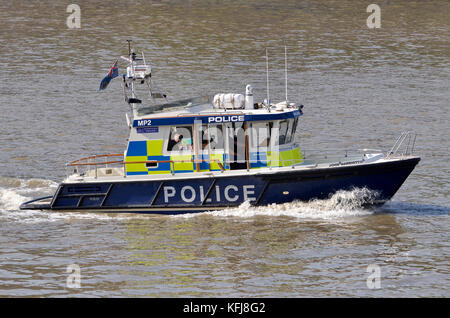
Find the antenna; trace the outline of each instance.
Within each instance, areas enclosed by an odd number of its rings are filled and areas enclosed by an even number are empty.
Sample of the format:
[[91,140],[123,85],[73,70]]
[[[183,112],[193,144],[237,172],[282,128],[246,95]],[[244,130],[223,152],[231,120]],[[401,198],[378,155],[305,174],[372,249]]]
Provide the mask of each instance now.
[[269,72],[268,55],[268,51],[266,47],[266,69],[267,85],[267,102],[270,106],[270,102],[269,87]]
[[128,43],[128,54],[130,57],[131,53],[131,44],[132,40],[126,40]]
[[288,102],[288,91],[287,82],[288,84],[287,75],[287,49],[285,44],[285,90],[286,88],[285,95],[286,99],[285,99],[286,101],[286,105]]

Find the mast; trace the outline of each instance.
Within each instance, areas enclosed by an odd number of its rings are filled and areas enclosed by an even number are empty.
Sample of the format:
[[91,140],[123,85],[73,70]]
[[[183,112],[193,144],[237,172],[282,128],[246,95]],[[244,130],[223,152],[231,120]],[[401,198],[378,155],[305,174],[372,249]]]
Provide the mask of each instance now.
[[268,105],[270,105],[270,101],[269,88],[269,72],[268,55],[268,51],[266,47],[266,74],[267,90],[267,101]]
[[130,57],[131,53],[131,44],[132,40],[126,40],[128,43],[128,54]]
[[287,85],[288,81],[287,76],[287,49],[285,44],[285,100],[287,105],[288,103],[288,87]]
[[[136,91],[135,91],[138,86],[143,84],[146,85],[149,91],[149,99],[163,98],[167,101],[166,94],[163,94],[156,86],[153,82],[151,76],[151,66],[146,64],[144,53],[142,51],[142,57],[138,57],[131,45],[132,40],[126,40],[128,43],[128,57],[121,56],[122,60],[125,60],[128,64],[126,70],[126,74],[123,75],[123,88],[125,99],[129,106],[130,106],[133,117],[137,117],[138,113],[139,104],[141,104],[142,100],[138,98]],[[160,93],[153,93],[152,91],[153,85]]]
[[[127,76],[129,77],[133,77],[134,79],[134,71],[136,56],[134,52],[134,50],[132,50],[131,45],[132,40],[127,40],[128,44],[128,52],[130,63],[130,64],[127,69]],[[135,93],[135,89],[134,80],[129,81],[129,82],[131,93],[131,100],[134,101],[138,98],[137,97]],[[133,118],[137,116],[137,108],[134,102],[130,103],[133,115]]]

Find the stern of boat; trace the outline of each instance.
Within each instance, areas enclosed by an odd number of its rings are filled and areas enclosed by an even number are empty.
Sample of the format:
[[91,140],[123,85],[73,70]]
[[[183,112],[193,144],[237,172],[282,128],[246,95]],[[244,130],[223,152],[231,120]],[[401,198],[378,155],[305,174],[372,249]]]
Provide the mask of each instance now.
[[39,198],[35,199],[25,202],[20,205],[20,209],[23,210],[46,210],[51,209],[51,205],[53,198],[53,196],[46,196]]

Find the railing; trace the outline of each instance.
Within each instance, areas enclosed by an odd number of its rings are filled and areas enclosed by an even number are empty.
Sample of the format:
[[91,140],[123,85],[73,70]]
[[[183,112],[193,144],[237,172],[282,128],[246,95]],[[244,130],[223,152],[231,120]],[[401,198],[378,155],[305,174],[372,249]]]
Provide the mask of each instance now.
[[[399,136],[393,146],[390,150],[386,155],[387,158],[395,156],[407,156],[412,154],[414,150],[415,143],[416,137],[416,133],[411,131],[405,131]],[[403,152],[400,152],[400,149],[403,149]]]
[[[70,162],[66,165],[66,169],[72,169],[67,175],[76,173],[81,176],[89,176],[98,178],[100,174],[105,175],[127,177],[127,165],[138,164],[149,164],[170,163],[170,173],[173,175],[177,173],[175,165],[179,163],[194,163],[194,167],[193,172],[199,171],[195,165],[205,162],[209,162],[209,169],[211,172],[211,163],[216,163],[219,167],[221,172],[227,171],[224,166],[228,166],[232,163],[228,161],[223,162],[217,159],[161,160],[131,161],[128,162],[123,160],[123,154],[105,154],[86,157],[81,159]],[[316,166],[320,164],[327,164],[331,167],[332,166],[361,163],[368,160],[375,155],[384,155],[383,150],[373,149],[327,149],[327,153],[322,150],[302,150],[303,158],[297,158],[283,159],[281,158],[257,161],[265,163],[268,169],[283,167],[290,167],[294,168],[299,166],[308,167]],[[410,132],[405,132],[399,137],[394,145],[386,156],[387,157],[396,155],[404,141],[407,140],[406,148],[401,155],[411,154],[414,148],[415,138],[415,134]],[[241,170],[248,170],[254,162],[253,160],[243,160],[239,162],[246,164],[246,167]],[[114,158],[120,158],[120,160],[114,160]]]
[[[176,173],[175,164],[180,163],[190,163],[199,164],[202,162],[209,162],[209,171],[211,168],[211,163],[216,163],[222,172],[226,171],[221,161],[217,159],[206,159],[196,160],[192,159],[188,160],[158,160],[136,161],[126,162],[128,161],[123,161],[123,154],[105,154],[103,155],[96,155],[87,157],[73,161],[67,164],[65,168],[74,168],[70,173],[75,173],[81,176],[86,174],[86,172],[94,171],[94,176],[96,179],[99,175],[99,166],[104,166],[105,171],[107,171],[109,165],[112,172],[108,174],[113,175],[113,171],[114,167],[110,167],[113,165],[117,165],[121,166],[122,172],[118,175],[125,177],[127,176],[126,171],[126,166],[132,164],[149,164],[170,163],[170,170],[172,175]],[[107,160],[112,157],[121,157],[121,160]],[[86,167],[86,171],[80,173],[80,168],[84,168],[82,167]],[[95,170],[90,168],[95,167]],[[101,160],[106,159],[103,161]]]
[[358,162],[363,161],[368,159],[367,155],[372,154],[380,154],[384,152],[384,151],[377,149],[337,149],[327,148],[325,152],[323,149],[302,149],[302,153],[305,160],[305,162],[315,162],[316,164],[329,163],[334,164],[343,163]]

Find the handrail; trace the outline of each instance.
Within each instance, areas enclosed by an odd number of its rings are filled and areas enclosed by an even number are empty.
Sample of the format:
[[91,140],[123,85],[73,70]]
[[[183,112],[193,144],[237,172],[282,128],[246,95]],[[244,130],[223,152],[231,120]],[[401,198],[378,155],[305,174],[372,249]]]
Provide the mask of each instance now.
[[[127,177],[126,169],[127,165],[134,164],[147,164],[170,163],[170,172],[173,176],[176,172],[175,167],[176,163],[197,163],[208,162],[210,172],[211,170],[211,163],[216,163],[219,167],[221,172],[226,172],[225,166],[231,163],[229,160],[222,161],[218,159],[202,158],[183,160],[156,160],[134,161],[124,161],[124,154],[104,154],[90,156],[69,162],[65,167],[77,167],[72,172],[79,174],[95,170],[95,177],[98,177],[98,168],[101,166],[116,165],[122,166],[123,172],[119,175]],[[293,168],[306,160],[311,159],[317,164],[326,163],[332,164],[344,162],[352,158],[364,161],[368,151],[382,152],[381,150],[369,149],[336,149],[341,151],[341,154],[333,153],[315,153],[314,151],[302,150],[303,158],[294,158],[284,159],[280,158],[263,160],[267,163],[267,168],[271,169],[277,167],[281,164],[283,167],[286,162],[290,163],[286,166],[292,166]],[[400,146],[396,143],[391,151],[397,151]],[[249,159],[241,162],[248,163],[254,162]],[[120,160],[109,160],[114,157],[120,157]],[[79,172],[77,168],[88,167]],[[398,137],[403,140],[407,137],[402,136]],[[306,156],[307,151],[310,155]],[[249,170],[248,164],[246,169]],[[106,161],[98,160],[105,159]],[[194,171],[199,171],[194,168]],[[413,144],[411,151],[414,147]]]
[[[176,173],[175,168],[175,164],[180,163],[199,163],[203,162],[216,163],[222,172],[226,171],[224,165],[232,163],[228,160],[222,161],[218,159],[203,159],[173,160],[156,160],[134,161],[123,161],[123,154],[105,154],[103,155],[96,155],[90,156],[69,162],[66,166],[69,167],[88,167],[88,172],[90,167],[95,167],[95,171],[100,166],[105,166],[115,164],[122,165],[124,170],[124,175],[126,175],[126,166],[131,164],[164,163],[170,163],[171,167],[171,172],[172,174]],[[290,162],[292,166],[295,166],[295,158],[286,159],[279,158],[275,159],[262,160],[267,162],[267,167],[271,169],[273,168],[272,164],[283,164],[286,162]],[[348,157],[350,151],[346,150],[344,154],[337,155],[335,154],[320,154],[328,159],[339,158],[344,158]],[[121,157],[121,160],[96,161],[94,160],[104,158],[108,159],[114,157]],[[305,157],[305,151],[303,151],[303,158],[296,158],[303,161],[308,158]],[[245,160],[244,163],[250,162],[251,164],[252,160]],[[313,159],[317,160],[317,156],[313,156]],[[75,169],[74,172],[78,172]]]
[[69,162],[68,165],[74,165],[78,162],[82,161],[89,160],[106,157],[119,157],[117,156],[123,157],[123,154],[104,154],[102,155],[96,155],[90,156],[76,160]]
[[217,163],[222,173],[225,169],[222,163],[219,159],[206,159],[174,160],[157,160],[135,161],[129,161],[117,160],[113,161],[93,162],[81,162],[84,161],[89,161],[94,159],[103,158],[115,157],[119,156],[123,157],[123,154],[106,154],[104,155],[95,155],[83,158],[69,162],[65,167],[73,167],[86,166],[88,167],[95,166],[95,176],[97,179],[98,173],[98,165],[118,164],[123,165],[124,173],[124,177],[126,177],[126,173],[125,169],[126,165],[133,164],[161,163],[171,163],[171,173],[174,174],[176,173],[175,168],[175,163],[188,163],[213,162]]
[[403,156],[411,155],[413,153],[416,139],[416,133],[411,131],[405,131],[400,134],[400,135],[396,140],[393,146],[392,147],[386,155],[387,159],[388,158],[392,156],[395,156],[405,141],[407,138],[408,140],[406,146],[403,151],[400,155]]
[[[191,163],[196,162],[194,163],[201,162],[216,162],[222,170],[224,170],[223,166],[220,160],[216,159],[204,160],[206,159],[196,160],[193,159],[189,160],[158,160],[136,161],[131,161],[127,162],[122,160],[113,161],[85,163],[78,163],[76,162],[81,161],[88,158],[85,158],[74,161],[73,161],[67,164],[67,166],[93,166],[111,164],[118,163],[126,165],[129,164],[155,163]],[[91,159],[95,157],[95,156],[91,157],[88,157]]]
[[[123,163],[123,160],[117,161],[111,161],[95,163],[74,163],[72,162],[67,164],[67,166],[93,166],[102,165],[118,163]],[[130,163],[145,163],[143,162],[127,162]]]

